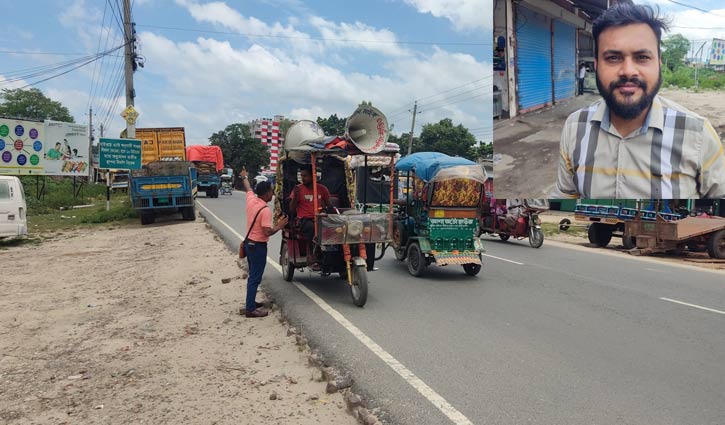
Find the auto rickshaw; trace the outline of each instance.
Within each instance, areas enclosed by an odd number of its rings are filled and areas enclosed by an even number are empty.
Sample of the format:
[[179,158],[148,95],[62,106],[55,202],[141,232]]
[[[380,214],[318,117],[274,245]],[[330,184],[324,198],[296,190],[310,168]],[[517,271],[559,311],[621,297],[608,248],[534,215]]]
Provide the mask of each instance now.
[[477,237],[478,213],[486,177],[484,168],[472,161],[435,152],[423,152],[406,156],[396,163],[396,171],[405,177],[410,189],[402,200],[398,200],[399,210],[395,217],[392,244],[397,259],[401,261],[407,260],[409,273],[414,276],[421,276],[427,266],[434,263],[440,266],[461,265],[468,276],[475,276],[481,271],[482,263],[481,255],[484,251],[481,240]]
[[530,246],[534,248],[540,248],[545,240],[541,225],[540,213],[549,209],[548,200],[542,199],[524,199],[520,200],[490,199],[490,202],[484,202],[482,206],[482,213],[480,219],[480,233],[498,236],[502,241],[506,241],[513,237],[520,240],[528,237]]
[[[347,121],[345,137],[326,137],[315,121],[300,121],[289,128],[286,137],[285,153],[279,163],[275,188],[277,217],[283,215],[290,216],[289,201],[290,195],[299,181],[298,176],[299,169],[307,164],[311,165],[313,180],[313,208],[317,213],[314,218],[314,237],[312,241],[305,240],[298,221],[292,216],[288,225],[283,229],[280,261],[285,281],[292,281],[296,269],[309,268],[326,278],[334,272],[347,281],[354,304],[360,307],[365,305],[368,293],[367,258],[374,255],[374,245],[391,243],[393,223],[391,198],[387,212],[368,212],[355,208],[356,202],[355,177],[348,158],[373,154],[388,155],[391,166],[394,162],[398,148],[386,150],[388,133],[387,120],[381,112],[369,105],[363,103]],[[322,209],[318,202],[317,192],[319,184],[324,184],[330,192],[330,207]],[[313,264],[308,264],[308,249],[313,260]],[[373,252],[367,253],[367,246],[373,246]],[[317,265],[320,269],[313,269],[313,265]]]

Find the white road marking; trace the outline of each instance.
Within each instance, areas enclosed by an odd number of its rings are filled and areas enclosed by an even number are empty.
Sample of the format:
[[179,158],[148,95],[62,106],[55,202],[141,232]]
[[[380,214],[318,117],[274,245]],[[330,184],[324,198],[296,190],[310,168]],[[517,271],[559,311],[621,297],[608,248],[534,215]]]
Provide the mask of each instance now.
[[701,306],[684,302],[668,298],[662,297],[660,297],[661,300],[665,300],[666,301],[683,305],[699,309],[724,315],[725,315],[725,311],[722,311]]
[[482,254],[482,256],[488,257],[503,261],[519,265],[524,265],[524,263],[519,262],[503,258],[487,254]]
[[[410,385],[438,409],[456,425],[474,425],[471,421],[401,363],[370,338],[341,314],[313,292],[303,285],[297,282],[292,282],[296,287],[336,321],[347,330],[373,353],[404,379]],[[232,228],[199,202],[200,206],[213,217],[231,231],[237,238],[244,238]],[[282,266],[268,256],[266,262],[282,274]],[[501,259],[505,261],[514,261]]]

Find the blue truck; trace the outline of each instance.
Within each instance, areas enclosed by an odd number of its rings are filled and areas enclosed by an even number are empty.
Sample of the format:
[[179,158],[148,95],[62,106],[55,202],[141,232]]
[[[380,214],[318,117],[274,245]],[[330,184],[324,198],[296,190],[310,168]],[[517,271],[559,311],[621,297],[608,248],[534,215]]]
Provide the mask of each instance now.
[[221,184],[221,174],[216,171],[216,163],[212,162],[196,161],[192,161],[197,170],[198,175],[197,182],[199,192],[204,192],[207,198],[218,198],[219,196]]
[[139,212],[142,225],[153,224],[158,213],[167,213],[180,212],[184,220],[192,221],[196,219],[195,202],[197,191],[197,170],[191,162],[185,161],[156,161],[143,166],[140,170],[132,170],[130,180],[130,194],[133,208]]

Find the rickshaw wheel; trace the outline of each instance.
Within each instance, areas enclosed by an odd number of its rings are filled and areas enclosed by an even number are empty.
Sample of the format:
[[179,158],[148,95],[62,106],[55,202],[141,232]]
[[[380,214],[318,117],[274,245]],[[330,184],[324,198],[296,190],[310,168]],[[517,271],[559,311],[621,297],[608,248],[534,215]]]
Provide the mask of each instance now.
[[393,246],[395,257],[398,261],[404,261],[406,258],[407,251],[405,247],[406,246],[402,246],[398,249],[397,249]]
[[282,268],[283,275],[283,279],[288,282],[291,282],[293,279],[295,270],[294,265],[290,262],[287,244],[287,242],[283,240],[281,247],[280,264]]
[[408,270],[411,275],[417,277],[421,276],[424,270],[426,265],[426,261],[425,257],[420,248],[418,242],[412,242],[409,246],[407,252]]
[[530,227],[529,242],[531,247],[535,248],[539,248],[543,245],[544,239],[544,235],[541,229],[539,229],[532,227],[531,229]]
[[500,240],[505,241],[509,240],[510,236],[511,235],[505,234],[499,234],[499,236]]
[[463,267],[464,270],[467,276],[475,276],[480,272],[481,268],[482,268],[480,264],[475,264],[471,263],[469,264],[464,264]]
[[363,307],[367,301],[368,287],[367,272],[365,266],[355,266],[352,271],[352,285],[349,285],[352,298],[355,305],[359,307]]

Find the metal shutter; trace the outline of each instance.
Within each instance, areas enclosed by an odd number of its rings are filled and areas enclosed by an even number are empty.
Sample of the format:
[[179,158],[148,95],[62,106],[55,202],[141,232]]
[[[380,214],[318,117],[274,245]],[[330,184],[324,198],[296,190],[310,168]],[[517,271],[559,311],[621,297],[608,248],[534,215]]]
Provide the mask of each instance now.
[[563,22],[555,20],[554,25],[554,86],[555,100],[557,101],[573,97],[575,96],[577,66],[575,60],[576,51],[575,47],[576,37],[576,31],[574,27]]
[[518,97],[519,108],[523,111],[544,105],[552,102],[552,69],[551,46],[551,24],[549,18],[519,5],[517,9],[516,22],[517,69]]

